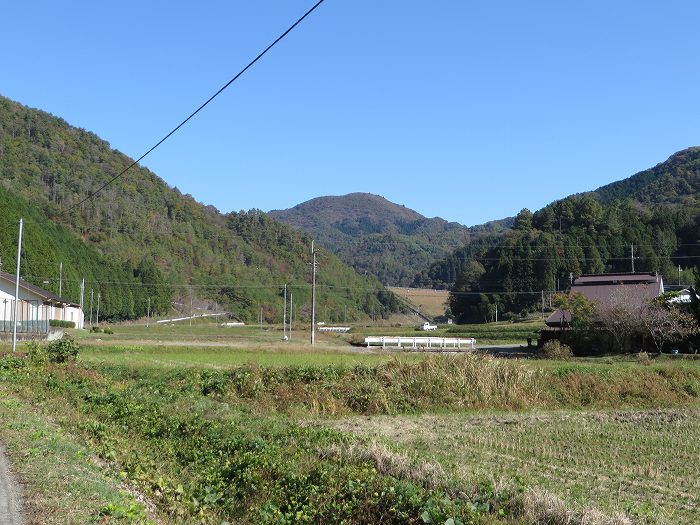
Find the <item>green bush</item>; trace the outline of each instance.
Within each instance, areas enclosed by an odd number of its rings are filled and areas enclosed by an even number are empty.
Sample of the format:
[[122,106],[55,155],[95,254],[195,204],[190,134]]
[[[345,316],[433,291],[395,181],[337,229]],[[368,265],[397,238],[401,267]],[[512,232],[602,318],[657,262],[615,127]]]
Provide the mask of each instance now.
[[44,345],[34,344],[30,345],[28,353],[30,357],[33,361],[43,362],[62,363],[76,359],[80,348],[78,344],[71,338],[67,336]]
[[572,354],[571,348],[568,345],[564,344],[557,340],[552,340],[545,343],[538,354],[538,357],[545,359],[567,360],[572,358]]
[[71,321],[55,320],[50,320],[48,324],[52,327],[71,328],[75,328],[75,322]]

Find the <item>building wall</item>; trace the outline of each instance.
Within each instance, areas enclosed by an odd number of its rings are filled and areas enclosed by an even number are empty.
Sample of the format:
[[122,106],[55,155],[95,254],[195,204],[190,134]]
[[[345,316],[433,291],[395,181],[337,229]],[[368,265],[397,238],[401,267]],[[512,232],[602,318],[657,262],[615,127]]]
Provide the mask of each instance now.
[[[23,289],[20,285],[19,296],[21,301],[17,317],[21,321],[34,321],[63,320],[75,322],[77,328],[84,328],[84,315],[81,308],[70,306],[58,307],[44,304],[45,297],[29,290]],[[0,321],[4,323],[0,326],[5,328],[12,322],[13,314],[15,287],[13,282],[0,278]]]

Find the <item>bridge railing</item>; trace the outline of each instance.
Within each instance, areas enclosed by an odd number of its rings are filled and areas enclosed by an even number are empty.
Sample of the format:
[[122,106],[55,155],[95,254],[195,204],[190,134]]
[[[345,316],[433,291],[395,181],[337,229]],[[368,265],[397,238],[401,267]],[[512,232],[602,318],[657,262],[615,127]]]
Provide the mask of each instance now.
[[418,349],[418,348],[447,350],[474,349],[476,342],[476,338],[459,338],[437,337],[407,337],[385,336],[367,336],[364,341],[367,347],[374,346],[380,346],[383,348],[392,347]]

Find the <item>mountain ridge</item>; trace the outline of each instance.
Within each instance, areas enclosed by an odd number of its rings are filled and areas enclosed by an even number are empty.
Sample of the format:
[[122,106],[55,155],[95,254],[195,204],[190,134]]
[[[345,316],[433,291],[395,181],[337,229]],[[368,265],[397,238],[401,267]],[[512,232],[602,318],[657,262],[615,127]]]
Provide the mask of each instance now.
[[535,290],[552,290],[554,281],[567,282],[570,274],[630,271],[631,246],[635,245],[636,270],[658,272],[668,277],[683,267],[684,271],[700,273],[700,147],[690,147],[673,154],[666,160],[653,167],[592,191],[576,194],[554,201],[533,213],[524,208],[516,217],[513,231],[480,239],[466,245],[431,265],[427,270],[416,276],[415,286],[453,289],[474,294],[486,291],[478,304],[467,298],[454,302],[454,306],[470,312],[461,319],[487,319],[497,300],[488,295],[497,292],[522,294],[523,300],[501,299],[499,309],[508,304],[516,313],[528,308],[527,294]]
[[337,255],[360,273],[375,274],[385,285],[404,286],[412,282],[415,275],[432,262],[469,240],[480,236],[492,230],[499,231],[509,228],[509,219],[469,228],[456,222],[449,222],[439,217],[429,218],[405,206],[391,202],[382,196],[369,193],[356,192],[344,195],[316,197],[285,210],[275,210],[268,212],[272,217],[314,236],[319,243]]

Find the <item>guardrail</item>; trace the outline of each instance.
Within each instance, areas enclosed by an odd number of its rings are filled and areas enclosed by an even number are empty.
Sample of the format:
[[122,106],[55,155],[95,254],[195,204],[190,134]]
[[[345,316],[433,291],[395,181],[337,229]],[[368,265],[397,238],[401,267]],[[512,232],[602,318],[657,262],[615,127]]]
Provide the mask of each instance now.
[[370,336],[365,338],[366,347],[381,345],[383,349],[387,347],[410,348],[416,349],[421,348],[446,350],[447,349],[455,349],[459,350],[463,348],[474,349],[476,342],[476,338],[458,338],[436,337],[401,337],[379,336]]
[[352,327],[338,326],[321,326],[316,329],[320,332],[346,333],[350,331]]

